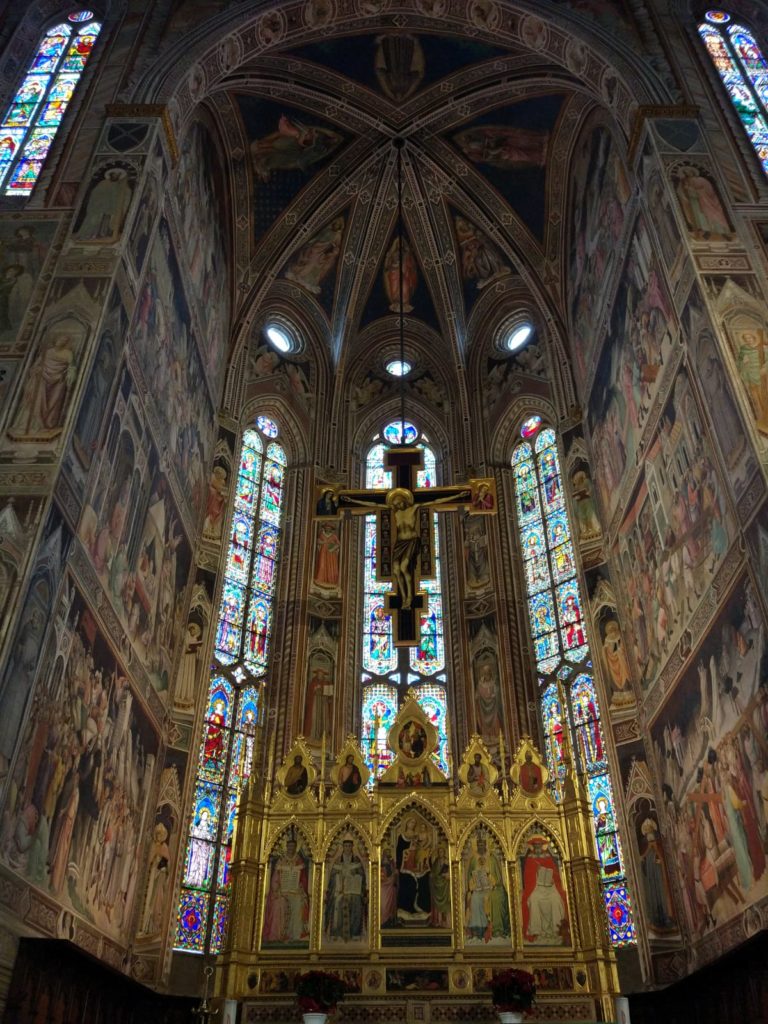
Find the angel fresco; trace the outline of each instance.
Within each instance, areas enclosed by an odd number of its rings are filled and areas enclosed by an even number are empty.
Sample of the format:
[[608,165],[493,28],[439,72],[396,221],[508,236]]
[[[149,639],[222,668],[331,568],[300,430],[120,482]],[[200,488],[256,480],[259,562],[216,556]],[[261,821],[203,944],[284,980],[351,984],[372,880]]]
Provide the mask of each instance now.
[[316,125],[305,124],[297,119],[292,119],[283,114],[279,119],[277,131],[251,143],[251,154],[255,173],[259,180],[266,183],[270,178],[272,172],[278,170],[298,170],[305,171],[312,165],[327,157],[342,142],[342,135],[330,129]]
[[543,167],[546,161],[549,133],[541,130],[515,127],[486,125],[470,128],[458,133],[455,137],[455,141],[464,154],[475,163],[484,163],[502,170],[511,170],[534,167]]
[[302,247],[285,272],[285,278],[302,286],[315,295],[320,294],[322,282],[335,265],[339,254],[345,223],[344,216],[336,218]]

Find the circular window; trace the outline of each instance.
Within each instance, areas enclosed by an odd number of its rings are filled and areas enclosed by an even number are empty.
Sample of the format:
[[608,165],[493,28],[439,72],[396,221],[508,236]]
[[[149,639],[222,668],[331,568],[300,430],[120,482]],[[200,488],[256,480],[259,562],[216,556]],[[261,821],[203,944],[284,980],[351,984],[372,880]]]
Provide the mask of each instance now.
[[414,424],[406,421],[404,423],[399,420],[390,423],[385,427],[383,432],[385,440],[391,445],[408,444],[412,444],[418,436],[418,431]]
[[89,10],[82,10],[68,14],[68,20],[75,23],[80,23],[88,21],[94,18],[94,12]]
[[396,377],[404,377],[411,371],[412,367],[410,363],[404,360],[396,359],[397,360],[392,360],[386,364],[386,369],[389,374]]
[[517,351],[521,348],[532,338],[534,330],[531,322],[526,320],[513,326],[505,336],[504,343],[506,349],[511,352]]
[[520,430],[520,434],[522,438],[527,439],[533,436],[537,432],[541,425],[542,421],[542,416],[535,415],[526,419],[522,424]]
[[705,15],[706,20],[713,24],[722,25],[728,23],[731,19],[730,15],[725,12],[717,10],[709,10]]
[[274,348],[283,353],[290,353],[295,347],[295,342],[291,333],[284,325],[276,323],[269,323],[264,330],[267,338]]
[[264,416],[258,416],[256,422],[258,429],[269,438],[274,438],[278,436],[279,431],[277,426],[274,421]]

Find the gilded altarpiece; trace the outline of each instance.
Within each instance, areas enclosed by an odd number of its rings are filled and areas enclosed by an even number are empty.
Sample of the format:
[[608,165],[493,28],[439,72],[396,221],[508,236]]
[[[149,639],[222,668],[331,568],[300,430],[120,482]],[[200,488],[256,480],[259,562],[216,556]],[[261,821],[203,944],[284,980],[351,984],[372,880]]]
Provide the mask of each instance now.
[[613,1019],[617,977],[602,906],[588,802],[579,779],[568,769],[564,799],[557,804],[549,794],[547,769],[536,747],[524,736],[513,756],[509,776],[501,776],[480,736],[471,737],[453,781],[436,764],[437,732],[411,692],[387,734],[394,757],[379,781],[371,782],[357,739],[351,735],[324,776],[310,746],[299,736],[270,785],[254,776],[242,797],[232,866],[233,896],[230,932],[217,975],[217,995],[243,1003],[243,1021],[295,1019],[295,975],[310,968],[339,972],[349,985],[342,1012],[345,1020],[390,1018],[395,1009],[407,1020],[465,1019],[470,1005],[473,1019],[494,1018],[488,987],[494,972],[515,964],[533,971],[539,981],[537,1012],[540,1019]]

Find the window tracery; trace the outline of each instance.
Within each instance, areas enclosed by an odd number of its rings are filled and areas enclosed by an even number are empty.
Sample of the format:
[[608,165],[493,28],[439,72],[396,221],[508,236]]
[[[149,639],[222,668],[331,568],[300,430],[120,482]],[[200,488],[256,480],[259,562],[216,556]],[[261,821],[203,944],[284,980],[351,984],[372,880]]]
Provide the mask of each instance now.
[[187,839],[177,915],[175,949],[197,953],[218,953],[222,947],[228,915],[231,852],[237,798],[251,771],[260,702],[260,691],[269,664],[277,565],[280,549],[283,508],[283,482],[287,461],[284,450],[276,440],[280,427],[268,417],[258,416],[255,427],[244,432],[234,499],[233,514],[213,656],[214,660],[200,742],[192,816]]
[[580,771],[587,776],[587,793],[591,804],[595,844],[611,942],[618,947],[635,941],[634,924],[617,824],[598,698],[595,690],[586,625],[583,618],[569,518],[563,494],[556,435],[552,428],[544,426],[540,415],[527,417],[520,429],[521,440],[514,449],[512,459],[520,543],[526,581],[529,621],[539,679],[539,702],[547,763],[558,795],[566,772],[565,749],[567,739]]
[[0,124],[0,184],[6,196],[27,196],[32,192],[102,27],[90,10],[76,10],[45,32],[34,57]]
[[[366,516],[364,522],[364,565],[362,643],[362,738],[364,755],[373,780],[385,770],[393,757],[386,743],[387,733],[397,713],[399,701],[409,686],[416,690],[419,701],[438,732],[437,762],[443,771],[448,771],[447,691],[446,686],[442,576],[437,516],[432,513],[436,573],[434,578],[421,580],[421,586],[429,596],[427,613],[421,618],[421,641],[419,647],[398,650],[394,645],[391,616],[386,612],[385,596],[392,586],[376,579],[376,515]],[[392,474],[384,468],[384,455],[387,447],[405,442],[423,448],[425,468],[417,473],[417,487],[436,486],[436,457],[426,438],[411,422],[394,421],[386,426],[369,450],[366,460],[366,487],[382,489],[392,487]]]
[[698,26],[698,32],[756,153],[764,172],[768,175],[768,64],[752,32],[744,25],[733,21],[731,15],[725,11],[713,9],[706,12],[704,19]]

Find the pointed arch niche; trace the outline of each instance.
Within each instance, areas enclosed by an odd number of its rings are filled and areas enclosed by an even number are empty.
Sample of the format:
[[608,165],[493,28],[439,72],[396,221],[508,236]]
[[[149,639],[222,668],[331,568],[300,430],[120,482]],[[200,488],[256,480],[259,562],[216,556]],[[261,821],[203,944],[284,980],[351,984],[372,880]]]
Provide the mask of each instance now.
[[76,8],[45,30],[32,60],[0,123],[0,189],[5,196],[29,196],[35,185],[96,42],[102,26],[90,9]]
[[512,456],[519,542],[525,575],[528,619],[537,672],[539,703],[547,762],[554,792],[559,798],[566,769],[563,749],[568,738],[578,771],[586,778],[587,794],[592,811],[596,852],[600,863],[600,878],[612,945],[621,946],[635,942],[635,931],[601,718],[571,536],[571,528],[563,491],[556,433],[537,413],[523,420]]
[[237,800],[252,768],[256,728],[261,708],[261,695],[270,660],[277,568],[281,545],[287,456],[279,440],[280,426],[267,416],[257,416],[252,426],[244,431],[239,465],[209,687],[200,740],[191,818],[187,838],[178,906],[174,949],[195,953],[219,953],[226,931],[230,893],[229,871]]
[[764,171],[768,176],[768,63],[752,31],[742,23],[735,21],[730,13],[721,9],[709,9],[698,25],[698,31],[711,61],[727,92],[732,105],[746,132]]
[[[418,648],[395,648],[391,616],[385,612],[385,595],[392,587],[376,579],[376,516],[365,516],[363,546],[363,612],[360,626],[361,648],[361,694],[362,746],[371,782],[383,772],[392,760],[392,752],[387,744],[387,735],[408,689],[414,687],[419,702],[437,730],[440,739],[435,759],[441,770],[448,773],[448,711],[440,536],[436,513],[432,513],[436,573],[434,578],[421,580],[421,586],[428,595],[428,612],[421,620],[421,642]],[[365,486],[371,488],[391,488],[393,475],[383,467],[386,448],[403,443],[419,446],[424,452],[424,469],[418,472],[417,487],[432,487],[437,483],[437,459],[428,437],[411,422],[398,420],[389,423],[373,439],[367,453],[365,467]]]

